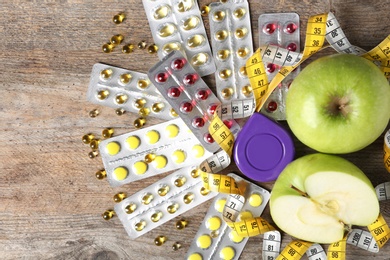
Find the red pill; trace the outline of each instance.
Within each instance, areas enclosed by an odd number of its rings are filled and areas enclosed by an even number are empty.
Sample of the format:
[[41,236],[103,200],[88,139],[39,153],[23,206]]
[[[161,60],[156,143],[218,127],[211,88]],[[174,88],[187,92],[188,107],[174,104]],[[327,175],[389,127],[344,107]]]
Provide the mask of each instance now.
[[178,98],[180,96],[181,92],[181,90],[177,87],[172,87],[168,89],[168,96],[172,98]]
[[197,117],[193,119],[192,124],[194,127],[199,128],[203,127],[205,123],[204,119],[200,117]]
[[198,79],[199,76],[196,74],[187,74],[184,78],[184,83],[188,85],[192,85],[195,84],[195,83]]
[[267,106],[267,110],[270,112],[272,112],[276,111],[278,106],[277,104],[278,103],[274,101],[270,101]]
[[183,59],[177,59],[173,61],[171,66],[173,70],[174,69],[176,70],[180,70],[184,67],[185,63],[185,60]]
[[214,141],[214,140],[210,133],[208,133],[204,135],[204,140],[208,143],[213,143]]
[[208,98],[209,94],[209,90],[204,89],[200,89],[196,94],[196,98],[199,100],[206,100]]
[[290,43],[287,45],[287,49],[290,51],[296,51],[297,49],[297,45],[294,43]]
[[180,107],[180,110],[185,113],[188,113],[192,111],[193,109],[193,105],[189,102],[183,102]]
[[287,24],[284,30],[285,32],[290,34],[295,32],[297,28],[297,25],[293,23],[288,23],[290,24]]
[[270,34],[274,33],[275,29],[276,31],[277,25],[273,23],[269,23],[265,25],[263,29],[264,33],[269,34]]
[[210,104],[212,105],[209,105],[208,109],[208,113],[211,115],[213,115],[217,108],[219,106],[215,104]]
[[272,63],[268,63],[270,64],[267,64],[266,69],[268,73],[273,73],[276,69],[276,65]]
[[155,78],[157,82],[161,83],[166,82],[169,76],[167,72],[160,72],[162,73],[158,73]]
[[223,122],[230,130],[233,125],[233,121],[231,120],[224,120]]

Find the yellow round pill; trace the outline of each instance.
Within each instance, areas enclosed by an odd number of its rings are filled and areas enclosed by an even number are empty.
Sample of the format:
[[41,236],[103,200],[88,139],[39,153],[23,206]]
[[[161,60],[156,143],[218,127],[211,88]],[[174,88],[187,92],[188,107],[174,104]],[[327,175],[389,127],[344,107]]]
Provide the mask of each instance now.
[[114,174],[114,178],[119,181],[123,180],[127,177],[128,173],[128,169],[125,167],[121,167],[123,166],[115,168],[113,172]]
[[244,238],[244,237],[239,236],[237,232],[238,231],[232,230],[231,231],[229,234],[229,237],[232,242],[236,243],[240,243]]
[[110,155],[112,156],[118,154],[121,148],[119,143],[117,142],[109,142],[106,146],[106,152]]
[[214,216],[210,218],[206,221],[206,226],[209,230],[214,231],[219,229],[221,225],[221,220],[218,216]]
[[171,124],[167,126],[165,130],[167,135],[169,138],[173,138],[177,136],[179,132],[179,128],[178,126],[174,124]]
[[214,206],[217,211],[221,213],[222,213],[226,203],[226,198],[222,198],[224,199],[218,199],[220,200],[216,201]]
[[164,168],[166,166],[167,162],[167,160],[165,156],[159,155],[158,156],[157,155],[153,161],[153,165],[154,163],[155,168],[160,169]]
[[224,260],[229,260],[233,259],[235,255],[235,250],[231,247],[229,246],[222,248],[219,254],[220,258]]
[[203,156],[204,156],[205,150],[203,146],[199,144],[195,145],[192,148],[192,152],[195,157],[195,158],[199,158]]
[[160,136],[159,132],[155,130],[151,130],[146,133],[146,139],[149,144],[154,144],[158,142],[160,138]]
[[259,194],[255,193],[251,195],[249,199],[249,204],[253,207],[259,207],[262,203],[263,199],[262,201],[262,196]]
[[204,234],[206,235],[202,235],[199,237],[198,238],[196,242],[197,246],[202,249],[206,249],[210,247],[212,240],[210,236],[211,235]]
[[136,136],[131,136],[126,139],[126,142],[129,149],[134,150],[138,148],[140,144],[140,139]]
[[238,219],[242,221],[245,220],[247,220],[253,218],[253,214],[249,211],[242,211],[244,212],[240,212],[238,216]]
[[135,174],[140,175],[144,174],[147,171],[148,167],[147,163],[146,163],[143,161],[138,161],[133,164],[133,170]]
[[178,164],[183,163],[185,161],[186,157],[186,153],[184,151],[180,150],[177,150],[173,152],[172,157],[173,161]]
[[202,255],[201,255],[198,253],[192,253],[192,254],[188,256],[187,260],[201,260],[203,259]]

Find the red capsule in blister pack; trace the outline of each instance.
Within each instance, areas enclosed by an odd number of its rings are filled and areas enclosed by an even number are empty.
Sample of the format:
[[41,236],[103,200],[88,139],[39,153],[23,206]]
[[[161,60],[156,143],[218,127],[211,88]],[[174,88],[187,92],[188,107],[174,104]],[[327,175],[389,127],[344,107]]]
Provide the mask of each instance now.
[[215,72],[215,66],[211,52],[210,46],[197,1],[191,0],[161,0],[157,1],[151,0],[143,0],[144,8],[147,16],[154,41],[158,49],[159,58],[161,59],[173,50],[179,50],[183,51],[191,64],[199,74],[201,76],[209,75]]
[[151,80],[161,94],[184,121],[200,142],[208,151],[213,152],[217,151],[220,147],[211,137],[208,130],[214,111],[221,103],[195,70],[188,62],[180,51],[173,51],[149,70],[148,75]]
[[217,70],[215,74],[217,95],[223,103],[228,103],[235,100],[253,99],[253,93],[249,87],[250,85],[245,66],[247,60],[253,53],[253,48],[249,6],[247,1],[242,1],[238,3],[236,1],[230,0],[222,3],[218,2],[209,4],[210,10],[209,15],[210,31],[212,48]]
[[[298,53],[300,52],[300,40],[299,15],[295,13],[269,13],[260,15],[258,20],[259,26],[259,45],[264,47],[268,45],[277,50],[283,50],[283,52]],[[292,80],[299,72],[299,66],[285,78],[273,92],[268,99],[261,112],[277,120],[285,120],[285,97]],[[269,82],[271,81],[278,72],[284,62],[278,63],[272,61],[275,59],[265,57],[263,60]],[[273,52],[268,52],[272,57]],[[281,49],[276,49],[278,47]]]

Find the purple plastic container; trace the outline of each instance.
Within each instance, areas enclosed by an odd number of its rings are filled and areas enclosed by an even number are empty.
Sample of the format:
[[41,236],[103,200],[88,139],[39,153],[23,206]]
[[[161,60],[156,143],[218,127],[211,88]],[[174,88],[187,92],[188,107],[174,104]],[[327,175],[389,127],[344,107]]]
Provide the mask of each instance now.
[[245,124],[240,132],[239,132],[233,147],[233,156],[237,166],[244,175],[253,180],[261,182],[267,182],[276,180],[279,175],[286,165],[293,160],[295,153],[294,145],[291,136],[282,126],[266,116],[259,113],[254,113]]

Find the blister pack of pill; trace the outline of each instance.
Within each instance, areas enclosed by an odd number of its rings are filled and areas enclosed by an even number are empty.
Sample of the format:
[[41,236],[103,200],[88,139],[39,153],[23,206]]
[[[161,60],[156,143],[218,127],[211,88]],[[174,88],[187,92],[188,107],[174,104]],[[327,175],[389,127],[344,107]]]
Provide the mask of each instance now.
[[[232,230],[227,224],[223,218],[223,213],[226,202],[229,200],[229,196],[235,196],[233,195],[219,193],[214,199],[191,244],[185,259],[233,259],[238,259],[242,252],[249,238],[239,236],[236,231]],[[260,216],[269,200],[270,194],[268,191],[254,184],[247,181],[235,174],[231,173],[228,175],[234,178],[237,183],[243,181],[247,183],[245,194],[245,202],[238,216],[237,220],[243,220]]]
[[201,77],[215,72],[215,66],[210,46],[197,1],[191,0],[161,0],[157,1],[149,0],[143,0],[144,8],[148,19],[154,42],[158,47],[158,56],[161,59],[173,50],[180,50],[184,52],[188,60]]
[[215,62],[217,69],[215,74],[217,95],[223,103],[227,103],[233,100],[253,99],[253,94],[246,71],[245,62],[253,53],[253,42],[251,28],[249,5],[247,1],[242,1],[237,4],[235,0],[230,0],[223,3],[219,2],[214,2],[209,5],[210,9],[209,15],[210,31],[212,47]]
[[217,192],[210,191],[204,188],[197,166],[189,166],[178,170],[140,191],[125,199],[121,202],[115,205],[114,209],[117,215],[124,226],[130,238],[134,239],[157,227],[183,213],[216,196]]
[[194,69],[188,62],[180,51],[173,51],[151,68],[148,73],[149,78],[167,101],[183,120],[206,149],[211,152],[217,151],[220,147],[213,139],[208,129],[213,115],[217,108],[221,103],[215,95]]
[[[276,46],[284,49],[289,52],[296,53],[300,53],[300,24],[299,15],[296,13],[267,13],[260,15],[258,20],[259,36],[259,46],[265,46],[269,45],[273,47]],[[285,100],[289,85],[299,72],[299,66],[294,71],[289,74],[270,95],[261,112],[277,120],[285,120]],[[263,51],[263,60],[269,82],[271,82],[275,75],[276,75],[280,68],[286,61],[280,63],[268,60],[267,55],[272,57],[272,52],[268,51],[265,54]]]
[[107,174],[107,178],[111,186],[118,186],[145,178],[184,167],[195,164],[199,164],[213,155],[206,150],[181,119],[177,118],[172,120],[134,131],[107,139],[100,142],[99,147],[99,151]]
[[178,117],[169,104],[161,95],[151,82],[146,74],[128,70],[100,63],[96,63],[93,67],[87,93],[87,100],[95,104],[101,105],[117,109],[123,109],[129,112],[138,113],[166,120],[169,120]]

